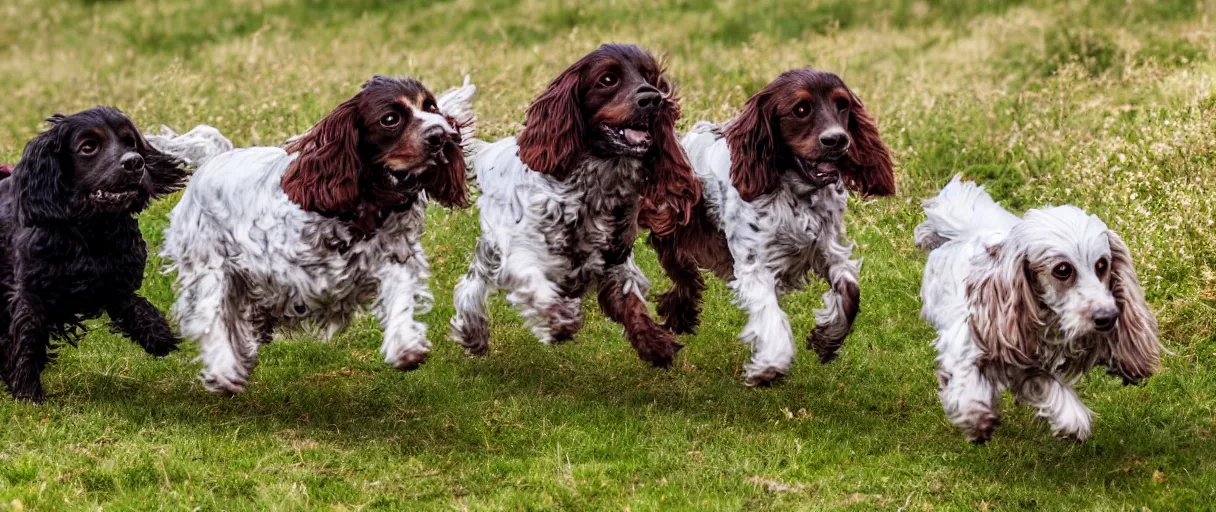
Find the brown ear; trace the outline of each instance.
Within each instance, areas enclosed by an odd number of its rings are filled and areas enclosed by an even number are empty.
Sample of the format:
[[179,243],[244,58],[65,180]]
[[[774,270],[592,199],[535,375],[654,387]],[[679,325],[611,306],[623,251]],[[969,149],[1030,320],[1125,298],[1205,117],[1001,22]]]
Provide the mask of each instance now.
[[767,95],[762,92],[749,98],[740,114],[730,123],[725,132],[730,152],[731,162],[731,181],[743,200],[751,201],[771,191],[777,186],[778,180],[776,139],[773,135],[771,109],[767,107]]
[[852,164],[843,169],[847,185],[854,191],[866,196],[888,196],[894,194],[896,190],[892,161],[888,149],[880,138],[877,125],[858,97],[850,92],[851,103],[849,125],[849,132],[853,142],[848,153]]
[[[446,144],[442,152],[443,160],[434,168],[429,170],[421,177],[423,185],[428,197],[434,199],[442,205],[449,208],[463,208],[469,206],[466,163],[463,156],[463,152],[458,142],[453,141]],[[453,127],[459,130],[450,118],[448,123],[452,123]]]
[[668,235],[689,222],[694,206],[701,200],[701,186],[676,136],[675,122],[681,116],[678,100],[668,85],[663,107],[656,118],[653,131],[657,141],[656,153],[653,165],[653,177],[644,188],[638,223],[661,237]]
[[530,105],[526,117],[524,129],[518,138],[520,160],[531,169],[542,174],[552,174],[559,179],[564,179],[576,163],[576,158],[582,153],[583,123],[578,90],[579,72],[578,67],[571,67],[557,77],[541,95]]
[[356,206],[359,193],[359,179],[363,164],[358,152],[359,130],[357,115],[357,96],[341,104],[303,135],[286,147],[287,153],[298,153],[298,157],[290,164],[281,181],[282,188],[289,198],[304,210],[329,215],[353,212]]
[[1111,336],[1111,359],[1107,365],[1110,373],[1122,377],[1126,384],[1135,384],[1156,372],[1159,366],[1161,347],[1158,337],[1158,325],[1154,315],[1147,305],[1128,248],[1121,238],[1111,230],[1107,234],[1112,254],[1110,287],[1120,311],[1116,327]]
[[968,282],[966,289],[970,316],[969,323],[973,340],[985,354],[979,359],[985,364],[1023,368],[1033,365],[1039,337],[1044,325],[1039,314],[1038,299],[1032,288],[1029,267],[1024,254],[1011,253],[1010,249],[1002,244],[989,249],[990,257],[997,259],[995,264],[974,282]]

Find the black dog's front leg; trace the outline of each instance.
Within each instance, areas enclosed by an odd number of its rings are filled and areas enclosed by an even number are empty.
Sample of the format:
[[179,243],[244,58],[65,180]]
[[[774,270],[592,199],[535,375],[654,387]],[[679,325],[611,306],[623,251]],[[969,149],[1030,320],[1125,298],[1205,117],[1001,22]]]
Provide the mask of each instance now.
[[181,340],[173,332],[163,314],[145,298],[134,293],[118,300],[107,307],[107,312],[112,320],[111,329],[125,336],[140,345],[148,353],[157,357],[163,357],[176,350]]
[[4,369],[4,380],[11,394],[17,398],[40,402],[46,397],[39,377],[48,362],[49,336],[45,314],[40,299],[31,295],[19,293],[11,302],[12,321],[9,334],[11,345],[5,348],[7,359]]

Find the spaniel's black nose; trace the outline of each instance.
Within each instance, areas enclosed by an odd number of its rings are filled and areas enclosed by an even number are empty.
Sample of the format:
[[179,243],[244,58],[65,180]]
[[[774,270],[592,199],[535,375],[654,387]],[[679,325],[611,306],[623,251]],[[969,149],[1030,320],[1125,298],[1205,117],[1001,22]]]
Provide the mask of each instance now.
[[642,109],[653,109],[658,107],[662,100],[662,95],[656,88],[649,86],[643,86],[636,91],[633,97],[638,107]]
[[142,171],[145,165],[143,157],[140,154],[131,152],[126,154],[121,158],[120,163],[125,170],[129,172],[135,172]]
[[820,142],[824,147],[834,149],[843,149],[847,147],[849,143],[848,135],[842,130],[833,130],[831,131],[827,131],[820,135]]
[[433,152],[443,148],[446,143],[450,140],[450,136],[441,128],[436,128],[429,131],[425,136],[425,143],[429,151]]

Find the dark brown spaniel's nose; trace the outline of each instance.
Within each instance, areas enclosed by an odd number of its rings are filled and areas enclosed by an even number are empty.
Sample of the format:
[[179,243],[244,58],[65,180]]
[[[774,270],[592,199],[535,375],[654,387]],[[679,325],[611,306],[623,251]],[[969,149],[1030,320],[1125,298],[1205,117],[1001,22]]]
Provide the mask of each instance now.
[[841,150],[847,148],[849,141],[848,135],[842,130],[836,129],[826,131],[820,135],[820,142],[825,148]]
[[1108,332],[1114,328],[1118,315],[1118,310],[1099,310],[1093,313],[1092,317],[1096,329],[1101,332]]
[[429,152],[434,152],[443,148],[450,138],[448,134],[443,129],[438,127],[434,127],[425,134],[425,143]]
[[129,172],[135,172],[142,171],[145,165],[143,157],[140,154],[131,152],[126,154],[121,158],[120,163],[125,170]]
[[651,110],[659,107],[662,101],[662,94],[655,88],[648,85],[644,85],[637,90],[634,94],[634,99],[638,108],[645,110]]

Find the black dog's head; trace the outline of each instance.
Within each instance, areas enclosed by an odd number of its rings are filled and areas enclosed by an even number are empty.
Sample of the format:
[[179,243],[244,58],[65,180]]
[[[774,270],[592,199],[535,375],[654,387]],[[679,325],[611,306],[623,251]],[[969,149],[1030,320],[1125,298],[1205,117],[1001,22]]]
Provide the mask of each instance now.
[[128,117],[115,108],[99,106],[68,116],[56,114],[46,120],[52,125],[28,144],[12,175],[18,193],[17,210],[22,223],[72,220],[112,215],[129,215],[144,210],[153,198],[181,189],[185,184],[188,176],[180,161],[153,148]]

